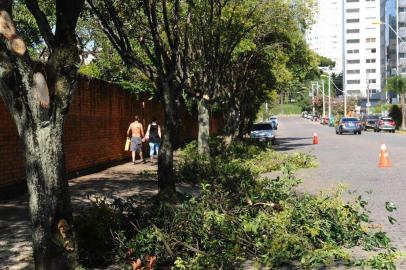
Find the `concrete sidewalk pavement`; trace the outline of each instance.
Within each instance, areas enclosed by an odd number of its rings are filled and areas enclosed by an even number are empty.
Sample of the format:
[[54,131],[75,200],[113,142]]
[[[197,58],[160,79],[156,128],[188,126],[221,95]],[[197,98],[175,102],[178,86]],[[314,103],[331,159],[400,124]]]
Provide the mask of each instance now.
[[[70,191],[74,214],[80,212],[80,210],[90,205],[90,200],[95,197],[120,198],[128,197],[134,195],[138,195],[141,201],[157,194],[157,165],[149,163],[145,164],[138,164],[126,163],[97,173],[73,179],[69,181]],[[0,202],[0,270],[22,270],[34,269],[31,244],[31,234],[29,218],[28,201],[28,196],[24,195],[11,200]],[[182,192],[188,187],[180,185],[178,188]]]

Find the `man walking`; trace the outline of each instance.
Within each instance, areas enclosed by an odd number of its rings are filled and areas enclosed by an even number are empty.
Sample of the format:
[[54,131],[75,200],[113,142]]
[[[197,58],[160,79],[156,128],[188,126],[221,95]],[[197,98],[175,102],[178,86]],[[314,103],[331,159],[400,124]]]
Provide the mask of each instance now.
[[135,121],[130,124],[128,129],[127,132],[127,136],[129,137],[131,131],[131,142],[130,151],[132,151],[132,160],[133,164],[135,164],[135,160],[136,152],[138,152],[140,156],[140,159],[143,160],[142,145],[142,138],[144,137],[144,133],[142,124],[139,122],[139,118],[137,114],[134,118]]

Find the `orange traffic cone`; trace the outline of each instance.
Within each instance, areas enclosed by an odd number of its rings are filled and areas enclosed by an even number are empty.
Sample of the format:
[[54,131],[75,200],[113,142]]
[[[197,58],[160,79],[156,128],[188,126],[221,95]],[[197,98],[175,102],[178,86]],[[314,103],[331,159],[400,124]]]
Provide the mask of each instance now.
[[318,137],[317,133],[314,133],[313,140],[313,144],[318,144]]
[[382,144],[381,147],[379,157],[379,162],[378,167],[383,168],[387,168],[392,166],[388,156],[388,153],[387,148],[385,144]]

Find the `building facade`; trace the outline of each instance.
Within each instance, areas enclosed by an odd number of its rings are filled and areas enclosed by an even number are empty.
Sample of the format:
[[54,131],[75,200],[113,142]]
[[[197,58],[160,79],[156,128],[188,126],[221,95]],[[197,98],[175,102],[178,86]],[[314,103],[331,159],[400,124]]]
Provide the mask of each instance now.
[[341,73],[342,69],[342,29],[342,9],[343,7],[342,0],[317,0],[317,12],[315,16],[315,23],[310,30],[306,34],[306,39],[310,48],[320,55],[327,57],[336,62],[336,65],[333,72],[337,74]]
[[386,0],[386,11],[385,22],[387,27],[385,27],[386,31],[385,35],[386,39],[386,60],[387,76],[393,76],[399,74],[406,75],[406,45],[404,41],[406,40],[406,0]]
[[385,29],[384,25],[378,23],[385,19],[385,0],[343,0],[343,63],[343,86],[348,95],[374,100],[381,99],[385,74]]

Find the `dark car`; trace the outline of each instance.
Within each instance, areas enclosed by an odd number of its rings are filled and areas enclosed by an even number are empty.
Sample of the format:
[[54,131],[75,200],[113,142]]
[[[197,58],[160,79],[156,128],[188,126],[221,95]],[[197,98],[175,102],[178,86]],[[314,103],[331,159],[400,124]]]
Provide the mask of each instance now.
[[376,123],[374,129],[375,132],[380,132],[381,130],[388,131],[394,133],[396,128],[396,124],[394,120],[390,117],[380,117]]
[[250,136],[252,140],[264,141],[268,141],[272,142],[273,145],[275,141],[275,133],[273,125],[271,122],[266,122],[264,123],[260,123],[254,124],[251,130]]
[[379,119],[379,116],[373,115],[364,115],[361,119],[361,124],[364,130],[371,129],[375,129],[376,124]]
[[338,123],[335,128],[336,134],[350,133],[357,134],[361,134],[362,130],[362,126],[360,121],[356,118],[342,118]]

